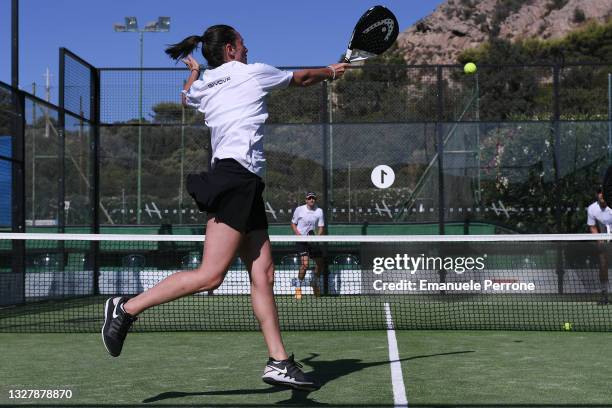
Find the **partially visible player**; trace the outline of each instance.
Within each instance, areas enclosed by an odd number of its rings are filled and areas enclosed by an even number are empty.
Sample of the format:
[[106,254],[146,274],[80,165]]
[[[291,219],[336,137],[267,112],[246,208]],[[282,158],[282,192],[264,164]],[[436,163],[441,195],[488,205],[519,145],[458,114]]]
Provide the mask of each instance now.
[[[612,234],[612,209],[609,208],[604,198],[602,188],[597,188],[596,195],[597,200],[590,205],[587,210],[587,224],[591,233],[603,233]],[[599,250],[599,274],[601,293],[601,299],[597,302],[601,305],[609,305],[608,294],[608,259],[607,246],[606,242],[600,242],[598,246]]]
[[[308,192],[305,197],[306,201],[304,205],[297,207],[294,211],[291,226],[295,235],[315,235],[316,228],[318,235],[323,235],[325,226],[323,212],[316,204],[317,195],[313,192]],[[302,298],[301,288],[309,263],[310,258],[315,259],[315,266],[314,275],[311,284],[315,296],[320,296],[319,279],[320,273],[324,270],[325,264],[324,258],[320,249],[305,242],[299,242],[298,247],[301,263],[298,275],[300,286],[296,288],[295,296],[297,300]]]

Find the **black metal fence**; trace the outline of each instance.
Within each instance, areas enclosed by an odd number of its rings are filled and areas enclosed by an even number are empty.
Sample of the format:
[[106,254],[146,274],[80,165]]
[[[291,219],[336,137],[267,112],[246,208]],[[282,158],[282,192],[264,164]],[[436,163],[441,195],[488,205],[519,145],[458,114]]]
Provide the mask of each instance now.
[[[25,166],[23,134],[24,130],[23,120],[24,116],[24,95],[5,84],[0,83],[0,230],[15,232],[25,232],[24,197],[24,182]],[[10,267],[13,273],[0,288],[0,306],[24,301],[23,289],[25,285],[25,244],[14,241],[12,245],[12,258],[4,259],[0,268]]]
[[[612,128],[609,115],[609,75],[612,65],[586,65],[480,66],[476,75],[466,75],[459,66],[364,66],[351,68],[342,80],[302,89],[293,88],[272,92],[267,101],[270,114],[266,131],[267,165],[265,199],[270,223],[289,224],[294,207],[302,204],[306,190],[319,192],[328,223],[353,225],[422,223],[437,224],[441,233],[448,222],[481,222],[502,225],[519,232],[583,232],[587,207],[594,199],[594,191],[610,159]],[[97,231],[104,225],[200,225],[204,221],[184,189],[185,174],[206,170],[210,158],[209,135],[200,113],[180,105],[180,93],[185,77],[184,69],[97,69],[64,48],[60,53],[60,107],[54,107],[24,93],[25,218],[30,226],[86,227],[85,231]],[[376,189],[371,180],[374,167],[388,164],[395,173],[395,182],[388,189]]]
[[[612,64],[569,65],[525,65],[479,66],[477,74],[467,75],[460,66],[393,66],[368,65],[351,68],[341,80],[303,89],[290,88],[273,92],[268,99],[269,124],[379,123],[482,121],[489,122],[543,120],[607,120],[608,102],[608,73],[612,72]],[[139,107],[142,106],[144,124],[169,124],[200,123],[201,119],[190,110],[182,120],[179,94],[186,77],[184,69],[100,68],[101,90],[101,124],[110,125],[138,121]],[[143,85],[140,93],[141,72]]]

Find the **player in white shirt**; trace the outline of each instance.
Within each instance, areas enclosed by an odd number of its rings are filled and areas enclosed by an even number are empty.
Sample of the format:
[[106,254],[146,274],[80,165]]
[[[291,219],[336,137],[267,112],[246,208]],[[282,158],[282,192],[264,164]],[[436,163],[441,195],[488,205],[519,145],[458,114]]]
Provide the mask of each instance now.
[[[597,200],[587,208],[587,224],[591,233],[612,233],[612,210],[607,204],[603,197],[603,193],[601,187],[597,191]],[[608,294],[608,260],[607,247],[608,243],[602,242],[599,246],[599,275],[601,287],[601,298],[598,303],[601,305],[609,305]]]
[[[315,229],[318,235],[323,235],[325,223],[322,209],[318,208],[316,204],[317,195],[313,192],[306,193],[306,204],[300,206],[295,209],[292,218],[291,227],[295,235],[315,235]],[[298,277],[300,284],[296,289],[295,296],[297,300],[302,298],[301,288],[309,263],[309,259],[313,258],[315,261],[314,275],[311,284],[314,295],[318,297],[320,295],[319,280],[320,274],[323,270],[325,266],[323,254],[320,249],[305,242],[299,242],[298,246],[301,262]]]
[[[247,63],[247,49],[240,34],[228,25],[216,25],[208,28],[202,36],[193,35],[168,48],[165,52],[175,60],[182,59],[190,71],[182,93],[183,104],[194,107],[204,114],[205,123],[211,130],[212,168],[211,172],[188,176],[187,188],[201,210],[208,213],[203,260],[198,268],[173,274],[150,289],[133,298],[117,297],[108,299],[105,305],[105,320],[102,330],[103,342],[108,352],[115,357],[120,354],[126,335],[138,314],[151,307],[188,295],[217,288],[223,281],[227,271],[236,254],[240,255],[250,273],[252,306],[260,325],[269,354],[262,378],[265,383],[288,386],[297,389],[312,390],[318,388],[317,382],[301,371],[293,356],[289,357],[282,342],[273,290],[274,268],[262,195],[264,184],[261,178],[265,162],[263,151],[263,126],[268,116],[265,97],[271,90],[290,86],[305,87],[342,76],[348,64],[333,64],[324,68],[305,69],[293,72],[279,70],[269,65]],[[209,66],[200,79],[200,65],[191,54],[199,45]]]

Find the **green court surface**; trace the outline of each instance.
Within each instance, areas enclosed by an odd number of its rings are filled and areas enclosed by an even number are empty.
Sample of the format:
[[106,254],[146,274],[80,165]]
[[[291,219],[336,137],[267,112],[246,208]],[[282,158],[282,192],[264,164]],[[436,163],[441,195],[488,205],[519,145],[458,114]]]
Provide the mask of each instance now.
[[[362,406],[394,405],[388,338],[386,331],[285,332],[284,338],[288,348],[323,384],[322,389],[310,393],[287,390],[266,385],[259,379],[267,356],[261,335],[256,332],[235,332],[133,333],[128,338],[122,355],[118,359],[108,356],[101,343],[99,334],[0,334],[4,358],[0,368],[0,405],[11,406],[29,404],[133,406],[247,406],[262,405],[317,406],[321,405]],[[612,347],[608,333],[493,331],[395,331],[408,406],[604,406],[611,403]],[[70,389],[73,395],[70,400],[10,400],[10,391],[20,389]]]

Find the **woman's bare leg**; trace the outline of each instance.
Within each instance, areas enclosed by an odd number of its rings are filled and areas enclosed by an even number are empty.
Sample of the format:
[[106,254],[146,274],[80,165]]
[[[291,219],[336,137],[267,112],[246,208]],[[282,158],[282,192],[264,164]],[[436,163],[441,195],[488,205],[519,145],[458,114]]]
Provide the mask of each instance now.
[[269,356],[276,360],[284,360],[288,358],[281,336],[277,310],[273,292],[274,276],[274,268],[269,237],[266,230],[256,230],[246,235],[240,248],[240,255],[250,273],[251,283],[251,299],[254,312],[259,322],[269,352]]
[[201,291],[215,289],[222,283],[228,268],[235,257],[243,235],[239,232],[225,224],[216,222],[214,218],[208,221],[206,231],[206,237],[204,245],[204,254],[202,263],[197,269],[178,272],[166,278],[150,289],[129,300],[124,305],[125,311],[134,316],[151,307],[168,302],[187,295]]

